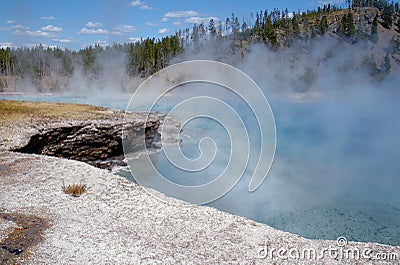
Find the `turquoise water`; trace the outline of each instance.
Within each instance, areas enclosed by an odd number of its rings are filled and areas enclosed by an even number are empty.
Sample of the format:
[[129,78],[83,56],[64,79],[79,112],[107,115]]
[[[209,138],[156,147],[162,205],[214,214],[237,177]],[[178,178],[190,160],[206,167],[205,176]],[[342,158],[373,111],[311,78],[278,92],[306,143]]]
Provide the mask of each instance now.
[[[247,189],[251,174],[255,168],[259,133],[256,129],[256,123],[249,108],[238,103],[235,97],[227,100],[244,118],[246,126],[250,128],[251,154],[247,170],[239,183],[227,194],[209,205],[228,212],[266,223],[276,228],[298,234],[308,238],[335,239],[339,236],[344,236],[349,240],[373,242],[395,245],[400,245],[400,162],[400,120],[397,113],[398,98],[379,93],[372,98],[354,98],[332,99],[327,98],[307,103],[296,103],[284,97],[271,97],[270,103],[274,113],[277,127],[277,147],[275,160],[267,179],[255,192],[249,193]],[[186,124],[180,136],[183,140],[181,151],[191,159],[200,155],[197,143],[202,138],[208,136],[215,140],[219,151],[213,164],[203,172],[188,175],[172,166],[162,152],[152,157],[157,169],[173,181],[183,185],[196,185],[208,182],[223,170],[228,161],[230,146],[229,137],[222,126],[210,119],[198,119]],[[90,99],[82,97],[56,96],[0,96],[7,99],[86,103],[125,110],[130,96],[123,96],[110,100]],[[166,112],[174,105],[177,98],[169,98],[154,110]]]

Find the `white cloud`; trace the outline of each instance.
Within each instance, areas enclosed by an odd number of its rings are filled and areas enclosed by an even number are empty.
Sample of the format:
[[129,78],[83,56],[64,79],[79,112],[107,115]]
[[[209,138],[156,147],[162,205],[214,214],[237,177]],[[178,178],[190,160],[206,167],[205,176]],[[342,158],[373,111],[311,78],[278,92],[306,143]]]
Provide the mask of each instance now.
[[119,25],[114,28],[117,32],[126,33],[130,33],[136,31],[136,28],[134,26],[130,25]]
[[215,17],[202,17],[196,16],[194,17],[190,17],[185,19],[185,23],[194,24],[194,23],[198,24],[202,23],[202,22],[206,24],[212,19],[216,22],[217,21],[219,21],[219,18]]
[[180,11],[168,12],[164,14],[164,18],[183,18],[187,17],[198,16],[198,12],[191,10],[187,10],[189,11]]
[[47,25],[47,26],[41,28],[41,30],[45,31],[56,32],[62,32],[63,30],[62,28],[55,26],[51,25]]
[[94,22],[90,21],[86,23],[86,27],[98,27],[102,26],[102,23]]
[[53,20],[56,18],[53,16],[48,16],[50,17],[43,16],[41,17],[40,18],[40,19],[45,20]]
[[162,22],[168,22],[170,18],[171,19],[178,19],[172,23],[176,26],[180,26],[184,23],[190,24],[194,24],[194,23],[198,24],[203,23],[201,22],[207,23],[212,19],[216,22],[220,20],[218,17],[211,16],[207,17],[204,17],[200,16],[198,12],[193,10],[188,10],[184,11],[177,11],[169,12],[165,13],[162,19]]
[[10,42],[0,42],[0,47],[1,49],[12,48],[12,43]]
[[133,7],[139,7],[139,6],[144,4],[145,3],[139,0],[136,0],[131,2],[130,3],[129,5]]
[[150,10],[153,8],[148,5],[143,5],[139,7],[139,9],[144,10]]
[[158,26],[158,24],[150,22],[147,22],[146,25],[151,27],[156,26]]
[[27,30],[30,28],[23,25],[19,24],[16,25],[12,26],[13,29],[20,30]]
[[141,38],[135,37],[129,37],[129,41],[136,43],[137,42],[141,42]]
[[158,33],[161,34],[165,34],[170,31],[166,28],[163,28],[159,30]]
[[152,7],[148,5],[143,1],[137,0],[133,0],[135,1],[131,1],[128,5],[132,7],[138,8],[142,10],[151,10],[152,8]]
[[52,39],[53,41],[61,43],[72,43],[72,40],[70,39]]
[[13,24],[17,21],[13,20],[6,20],[5,23],[8,24]]
[[100,29],[102,28],[96,29],[90,29],[83,27],[85,28],[82,28],[79,32],[80,35],[106,35],[110,33],[105,29]]
[[24,36],[35,37],[49,37],[52,36],[48,33],[40,30],[36,31],[21,30],[17,30],[12,33],[14,35]]

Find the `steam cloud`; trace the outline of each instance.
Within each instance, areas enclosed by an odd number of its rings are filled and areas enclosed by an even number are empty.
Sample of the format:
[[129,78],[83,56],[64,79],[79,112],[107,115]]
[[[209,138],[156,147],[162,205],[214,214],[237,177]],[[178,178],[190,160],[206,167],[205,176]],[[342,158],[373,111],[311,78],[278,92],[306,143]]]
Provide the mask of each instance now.
[[285,230],[316,238],[334,238],[344,233],[354,240],[376,241],[395,245],[400,243],[393,235],[397,233],[396,223],[400,217],[399,205],[400,197],[398,192],[400,165],[396,162],[400,157],[400,120],[398,116],[399,92],[397,85],[399,73],[397,65],[392,65],[392,71],[381,82],[370,76],[369,69],[362,65],[369,49],[368,42],[353,46],[328,39],[321,39],[306,47],[297,47],[277,52],[256,45],[250,48],[249,54],[244,62],[239,64],[240,68],[256,80],[268,98],[275,116],[278,137],[276,157],[268,178],[259,190],[251,194],[246,191],[248,179],[243,180],[233,191],[211,205],[239,214],[247,216]]
[[[371,71],[379,71],[384,59],[375,54],[378,69],[371,69],[369,65],[365,65],[365,59],[370,57],[371,44],[367,42],[353,45],[328,37],[277,52],[259,44],[248,47],[248,53],[242,61],[240,52],[234,51],[228,43],[207,44],[207,48],[193,49],[177,58],[176,62],[194,59],[214,59],[233,64],[252,77],[260,86],[271,104],[277,127],[277,151],[272,168],[264,184],[253,193],[248,193],[248,185],[256,161],[250,161],[247,171],[237,186],[223,197],[209,205],[272,225],[278,228],[312,238],[327,238],[334,239],[344,234],[349,240],[370,241],[399,245],[397,222],[400,218],[400,196],[398,192],[400,167],[398,163],[400,156],[400,120],[397,114],[400,97],[397,85],[399,78],[399,69],[396,63],[392,63],[391,72],[377,78]],[[224,92],[199,86],[196,95],[204,93],[230,101],[230,97]],[[244,116],[250,117],[251,113],[244,111]],[[190,93],[182,88],[181,94]],[[252,152],[258,152],[256,147]]]
[[[63,63],[59,58],[53,57],[46,55],[46,60],[50,60],[49,64],[52,66],[48,71],[44,77],[38,78],[36,73],[25,71],[21,76],[16,78],[16,82],[15,87],[18,92],[24,92],[30,94],[39,94],[42,92],[73,97],[79,97],[86,98],[87,103],[93,103],[93,100],[102,100],[119,99],[123,97],[127,98],[130,93],[139,85],[142,80],[130,77],[127,72],[128,55],[125,53],[114,48],[96,52],[92,63],[94,66],[91,71],[85,70],[84,65],[86,63],[79,59],[76,55],[69,66],[73,69],[71,74],[62,73]],[[39,53],[38,58],[41,58]]]

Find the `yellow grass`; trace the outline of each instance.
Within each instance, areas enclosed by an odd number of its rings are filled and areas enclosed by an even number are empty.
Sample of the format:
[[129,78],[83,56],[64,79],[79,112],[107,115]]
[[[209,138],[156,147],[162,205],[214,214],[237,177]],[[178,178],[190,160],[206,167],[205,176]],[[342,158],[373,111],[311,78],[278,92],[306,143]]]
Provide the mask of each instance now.
[[0,128],[0,136],[12,133],[12,128],[21,127],[27,128],[28,127],[33,127],[36,125],[57,122],[79,120],[77,121],[94,120],[104,120],[112,118],[123,117],[123,111],[110,111],[109,109],[105,108],[82,104],[62,103],[34,102],[20,101],[0,100]]
[[61,117],[69,119],[87,119],[92,118],[96,115],[103,114],[106,109],[104,108],[81,104],[59,103],[36,102],[14,101],[4,100],[0,100],[0,122],[10,121],[21,120],[39,117],[43,118],[52,119],[57,119]]
[[63,186],[63,189],[64,193],[69,194],[75,197],[79,197],[80,196],[86,192],[87,188],[86,184],[78,183],[80,184],[73,184],[66,186],[68,187]]

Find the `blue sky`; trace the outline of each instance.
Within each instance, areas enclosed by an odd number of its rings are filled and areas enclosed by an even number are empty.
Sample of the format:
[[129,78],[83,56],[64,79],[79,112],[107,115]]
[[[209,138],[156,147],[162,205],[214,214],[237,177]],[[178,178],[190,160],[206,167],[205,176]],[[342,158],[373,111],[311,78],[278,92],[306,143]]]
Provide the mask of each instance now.
[[[41,0],[2,0],[0,12],[0,47],[32,46],[40,44],[47,46],[56,46],[76,50],[96,43],[103,45],[135,41],[139,38],[152,37],[158,38],[164,35],[173,34],[177,29],[191,28],[195,22],[205,21],[207,25],[210,18],[225,20],[233,12],[241,19],[250,19],[250,13],[266,9],[271,10],[276,7],[280,9],[288,8],[290,12],[294,11],[311,9],[330,1],[320,0],[278,1],[207,0],[199,1],[179,0],[175,1],[149,0],[85,0],[77,1],[73,0],[67,1]],[[330,3],[342,4],[345,0],[334,0]]]

